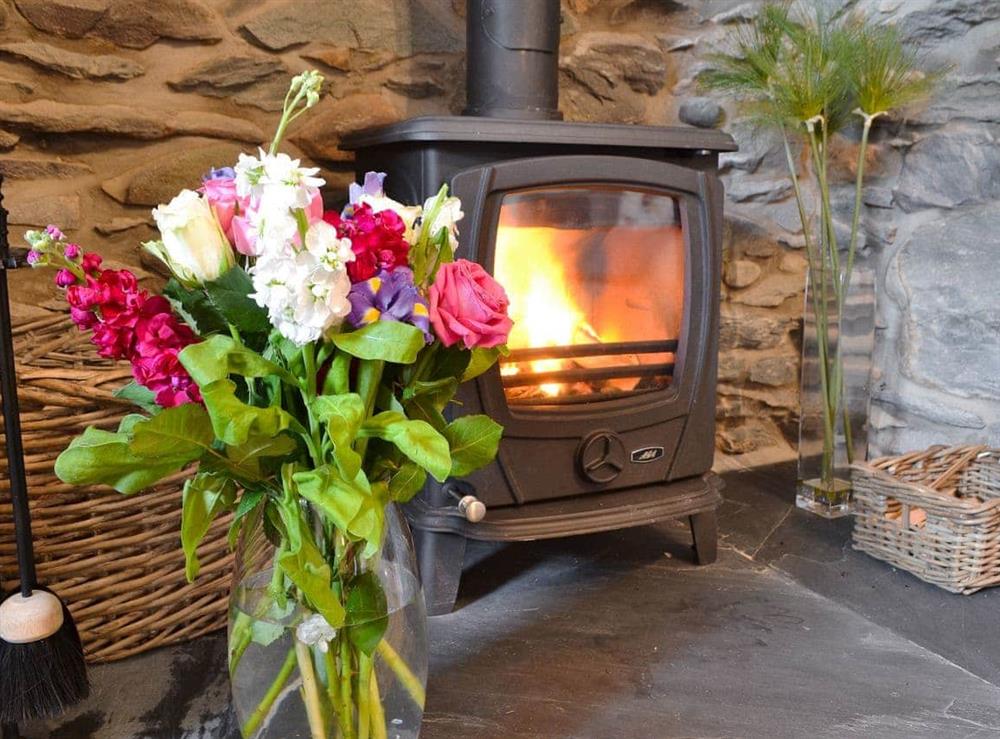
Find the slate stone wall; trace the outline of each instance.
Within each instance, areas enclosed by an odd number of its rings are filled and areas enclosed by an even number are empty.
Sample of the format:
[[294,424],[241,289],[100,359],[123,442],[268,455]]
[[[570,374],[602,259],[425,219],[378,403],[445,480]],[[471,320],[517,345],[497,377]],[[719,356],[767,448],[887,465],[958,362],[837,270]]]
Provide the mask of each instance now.
[[[464,104],[464,1],[450,0],[0,0],[0,162],[15,239],[29,226],[57,222],[74,238],[132,267],[141,265],[137,243],[153,236],[149,208],[166,200],[210,166],[224,164],[270,136],[289,76],[312,66],[327,75],[329,94],[290,134],[288,149],[317,163],[334,190],[351,180],[351,161],[336,145],[345,132],[421,114],[458,113]],[[898,22],[933,58],[958,60],[954,78],[934,104],[905,122],[893,121],[876,136],[865,217],[865,249],[879,269],[879,318],[873,444],[878,451],[1000,435],[1000,310],[997,306],[1000,158],[994,138],[1000,118],[1000,0],[861,0],[869,8]],[[564,0],[560,104],[568,120],[721,126],[735,135],[742,150],[724,159],[727,203],[718,446],[727,453],[789,454],[796,432],[800,334],[805,266],[800,229],[776,141],[741,124],[730,102],[701,97],[694,82],[707,50],[760,5],[726,0]],[[43,276],[20,274],[15,283],[17,298],[28,303],[51,296]],[[845,142],[839,170],[845,182],[850,176],[851,142]]]

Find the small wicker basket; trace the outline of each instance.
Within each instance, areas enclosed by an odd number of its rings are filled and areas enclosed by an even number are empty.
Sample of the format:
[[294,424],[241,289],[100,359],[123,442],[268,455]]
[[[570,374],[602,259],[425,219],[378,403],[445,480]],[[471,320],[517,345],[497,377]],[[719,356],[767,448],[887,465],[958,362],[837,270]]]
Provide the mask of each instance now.
[[[112,391],[130,380],[130,368],[98,358],[86,335],[76,329],[66,315],[64,304],[54,303],[48,307],[13,305],[22,425],[39,580],[57,591],[71,608],[82,637],[88,661],[101,662],[124,658],[160,646],[186,640],[225,626],[231,565],[226,539],[229,515],[215,522],[199,550],[202,568],[195,585],[186,583],[180,538],[181,488],[185,474],[175,475],[149,491],[127,498],[105,487],[75,487],[63,484],[53,473],[54,458],[89,424],[112,429],[131,406],[113,397]],[[0,582],[7,591],[16,585],[16,566],[6,461],[0,461]]]
[[982,446],[936,447],[927,450],[854,464],[855,525],[853,535],[854,548],[886,561],[950,592],[969,594],[1000,583],[1000,451]]

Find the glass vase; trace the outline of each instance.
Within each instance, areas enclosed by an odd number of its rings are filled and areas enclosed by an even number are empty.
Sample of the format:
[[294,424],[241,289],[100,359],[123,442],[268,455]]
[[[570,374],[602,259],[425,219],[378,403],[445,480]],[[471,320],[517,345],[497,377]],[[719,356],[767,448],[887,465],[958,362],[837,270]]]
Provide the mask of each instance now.
[[348,609],[348,621],[330,638],[329,630],[316,638],[316,615],[289,596],[282,605],[273,588],[275,550],[261,525],[245,525],[238,541],[229,617],[229,664],[233,704],[243,737],[281,739],[414,739],[420,735],[427,672],[428,646],[425,607],[408,526],[395,504],[386,509],[385,533],[380,551],[372,557],[358,557],[346,582],[375,581],[385,598],[385,608],[366,603]]
[[807,280],[803,329],[798,471],[796,506],[825,517],[836,518],[847,515],[852,511],[851,464],[866,457],[871,368],[874,337],[875,305],[875,275],[870,266],[860,259],[853,271],[842,309],[831,291],[816,296],[813,291],[822,283],[810,274]]

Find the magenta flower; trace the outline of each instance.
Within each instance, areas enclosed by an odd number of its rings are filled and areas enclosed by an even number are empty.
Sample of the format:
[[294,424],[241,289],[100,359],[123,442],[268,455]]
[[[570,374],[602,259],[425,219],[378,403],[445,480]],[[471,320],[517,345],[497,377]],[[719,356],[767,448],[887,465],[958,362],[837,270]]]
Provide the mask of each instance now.
[[55,284],[59,287],[68,287],[75,284],[77,280],[76,276],[68,269],[63,268],[58,271],[55,278]]

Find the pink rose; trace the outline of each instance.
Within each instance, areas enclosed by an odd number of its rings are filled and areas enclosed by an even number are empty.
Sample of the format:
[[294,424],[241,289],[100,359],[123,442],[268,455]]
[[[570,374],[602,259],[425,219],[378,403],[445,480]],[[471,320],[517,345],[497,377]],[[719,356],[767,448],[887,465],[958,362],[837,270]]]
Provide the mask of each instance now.
[[201,190],[215,214],[221,228],[228,238],[232,241],[230,229],[233,218],[237,210],[238,201],[236,193],[235,179],[230,177],[221,177],[205,180]]
[[232,243],[238,252],[246,256],[259,256],[258,241],[255,233],[247,217],[242,215],[232,218],[231,225]]
[[481,266],[467,260],[462,259],[441,266],[429,293],[431,322],[443,345],[450,346],[462,341],[467,349],[479,347],[488,348],[504,344],[514,324],[508,315],[509,300],[503,287],[490,276]]
[[322,219],[324,214],[324,207],[321,194],[319,188],[313,188],[312,196],[309,204],[305,210],[307,221],[310,224]]

